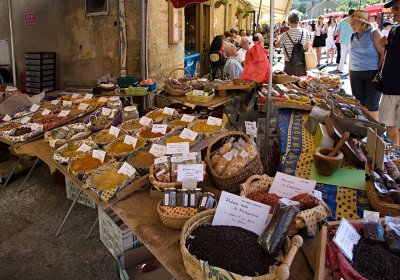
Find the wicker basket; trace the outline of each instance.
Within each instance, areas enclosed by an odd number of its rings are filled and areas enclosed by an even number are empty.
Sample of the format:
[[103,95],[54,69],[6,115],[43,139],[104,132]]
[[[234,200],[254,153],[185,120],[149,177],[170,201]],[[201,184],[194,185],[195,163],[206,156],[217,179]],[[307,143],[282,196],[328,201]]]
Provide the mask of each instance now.
[[[182,188],[182,182],[172,182],[168,183],[162,182],[157,181],[154,175],[154,166],[153,164],[150,168],[149,173],[149,180],[152,185],[159,191],[163,191],[164,189],[171,188],[175,188],[179,189]],[[203,163],[203,174],[205,177],[206,171],[206,164],[205,162],[201,162]]]
[[245,182],[250,176],[255,175],[263,175],[263,166],[260,158],[258,154],[242,169],[238,172],[230,176],[222,176],[217,174],[212,167],[210,163],[211,161],[211,150],[214,145],[222,139],[227,137],[236,136],[243,137],[246,141],[250,141],[248,137],[245,133],[237,131],[227,131],[214,138],[208,146],[205,160],[208,166],[211,175],[218,188],[224,191],[231,192],[240,192],[240,184]]
[[[173,88],[169,86],[168,82],[166,82],[165,85],[167,91],[169,95],[174,96],[182,96],[186,93],[192,90],[192,86],[189,90],[182,91],[184,90],[173,89]],[[168,79],[166,80],[170,79],[170,77],[175,71],[182,70],[188,73],[191,79],[192,79],[191,74],[188,69],[184,68],[177,68],[173,70],[172,70],[168,76]]]
[[[268,191],[272,184],[273,178],[266,175],[253,175],[248,178],[245,183],[241,184],[240,187],[241,191],[240,194],[242,197],[246,197],[251,193],[259,191]],[[304,214],[307,216],[312,217],[313,222],[315,222],[315,225],[331,215],[329,208],[325,203],[321,201],[319,205],[313,208],[312,207],[312,211],[306,210],[299,213],[300,214]],[[297,216],[288,234],[291,236],[296,234],[299,230],[307,227],[307,225],[303,218]],[[315,212],[319,212],[319,215],[316,215]],[[311,235],[311,233],[308,234]]]
[[[387,203],[381,200],[375,189],[373,185],[373,183],[369,178],[365,180],[366,186],[366,190],[368,199],[371,205],[374,210],[380,213],[380,216],[394,216],[392,217],[400,216],[400,205],[398,204],[393,204]],[[366,174],[369,175],[371,171],[370,167],[367,163],[366,166]]]
[[[195,280],[210,279],[203,273],[201,263],[195,256],[191,255],[185,245],[187,239],[196,228],[204,224],[210,224],[212,221],[215,213],[214,209],[201,212],[188,220],[182,230],[180,241],[180,246],[184,264],[187,273]],[[299,236],[295,235],[290,243],[289,238],[285,244],[286,249],[282,264],[277,267],[267,274],[255,277],[247,277],[248,280],[261,280],[284,279],[288,279],[290,275],[290,266],[298,250],[303,245],[303,239]],[[228,272],[220,268],[214,267],[215,270],[226,272],[223,274],[229,274],[232,276],[231,272]],[[235,277],[230,279],[236,279]],[[213,276],[217,276],[218,274]]]

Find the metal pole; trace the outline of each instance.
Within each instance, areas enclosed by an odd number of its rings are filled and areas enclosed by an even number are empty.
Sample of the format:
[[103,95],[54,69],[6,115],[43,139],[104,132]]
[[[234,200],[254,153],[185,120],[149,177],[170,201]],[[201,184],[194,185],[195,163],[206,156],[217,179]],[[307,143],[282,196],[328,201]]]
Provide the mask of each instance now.
[[4,184],[2,185],[0,185],[0,186],[5,187],[7,186],[9,181],[14,173],[19,164],[21,160],[21,158],[18,158],[18,160],[14,165]]
[[262,0],[260,0],[259,8],[258,12],[257,21],[257,28],[258,28],[260,16],[261,12]]
[[17,87],[16,68],[15,58],[14,43],[13,23],[12,16],[11,0],[8,0],[9,19],[10,33],[11,41],[10,39],[11,47],[11,51],[12,67],[13,83],[14,87]]
[[23,182],[18,190],[18,193],[21,193],[24,186],[27,180],[30,176],[32,172],[36,166],[39,160],[39,158],[37,157],[33,165],[29,171]]
[[82,192],[82,190],[80,189],[78,194],[74,200],[68,211],[61,224],[56,234],[56,236],[57,238],[59,234],[65,223],[73,208],[80,196]]
[[95,227],[99,220],[99,217],[97,216],[96,220],[92,226],[86,237],[86,239],[89,239],[90,235]]
[[141,0],[140,3],[140,23],[141,51],[141,79],[147,79],[146,70],[146,21],[145,14],[146,6],[145,8],[146,2],[145,0]]
[[125,0],[119,0],[118,4],[119,26],[119,39],[120,61],[120,75],[123,77],[127,76],[126,75],[127,69],[127,44],[126,25],[126,21],[125,4]]

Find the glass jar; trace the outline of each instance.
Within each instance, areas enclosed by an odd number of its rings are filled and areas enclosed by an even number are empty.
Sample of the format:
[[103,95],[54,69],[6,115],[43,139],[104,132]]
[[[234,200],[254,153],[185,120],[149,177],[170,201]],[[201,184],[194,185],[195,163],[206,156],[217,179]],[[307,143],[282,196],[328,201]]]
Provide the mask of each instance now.
[[121,103],[120,97],[116,96],[111,96],[113,97],[110,97],[107,103],[107,107],[111,109],[115,109],[115,110],[119,111],[122,106],[122,101]]
[[189,207],[197,208],[198,206],[203,193],[201,188],[196,188],[189,191]]
[[176,188],[169,188],[165,190],[164,195],[164,206],[168,206],[175,207],[176,205]]
[[123,112],[123,116],[122,114],[123,120],[124,122],[130,120],[139,118],[139,112],[137,110],[136,106],[126,106],[128,107],[124,107]]
[[188,196],[189,198],[188,190],[186,189],[178,189],[177,192],[176,202],[176,206],[181,207],[188,207],[189,201]]
[[198,207],[200,211],[213,208],[214,204],[215,198],[214,194],[209,192],[204,192],[202,197],[200,203],[199,207]]

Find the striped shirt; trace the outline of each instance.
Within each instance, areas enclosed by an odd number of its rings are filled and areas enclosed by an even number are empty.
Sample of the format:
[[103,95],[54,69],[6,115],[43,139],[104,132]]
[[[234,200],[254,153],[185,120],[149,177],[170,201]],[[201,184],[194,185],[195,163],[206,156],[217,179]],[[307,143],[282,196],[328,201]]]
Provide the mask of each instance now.
[[[283,33],[279,39],[279,42],[282,44],[283,52],[285,55],[285,61],[289,61],[293,48],[294,47],[292,42],[290,41],[292,40],[295,43],[296,43],[301,40],[302,45],[304,46],[308,43],[310,43],[310,39],[307,32],[304,30],[300,28],[293,28]],[[290,40],[289,37],[290,35],[291,40]],[[303,37],[302,35],[303,32]]]

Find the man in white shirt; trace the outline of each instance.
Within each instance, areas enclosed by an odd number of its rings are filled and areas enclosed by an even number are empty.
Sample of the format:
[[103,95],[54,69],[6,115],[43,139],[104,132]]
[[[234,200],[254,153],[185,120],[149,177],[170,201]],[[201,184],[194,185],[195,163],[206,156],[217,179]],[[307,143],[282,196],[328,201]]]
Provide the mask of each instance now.
[[224,67],[224,75],[228,75],[231,80],[233,79],[240,78],[241,75],[243,71],[243,68],[239,61],[237,57],[238,53],[235,45],[231,43],[227,43],[225,47],[225,54],[227,58],[227,60]]
[[253,46],[251,45],[247,37],[242,37],[240,43],[241,48],[238,50],[238,54],[237,56],[238,60],[244,68],[244,66],[245,60],[247,51]]

